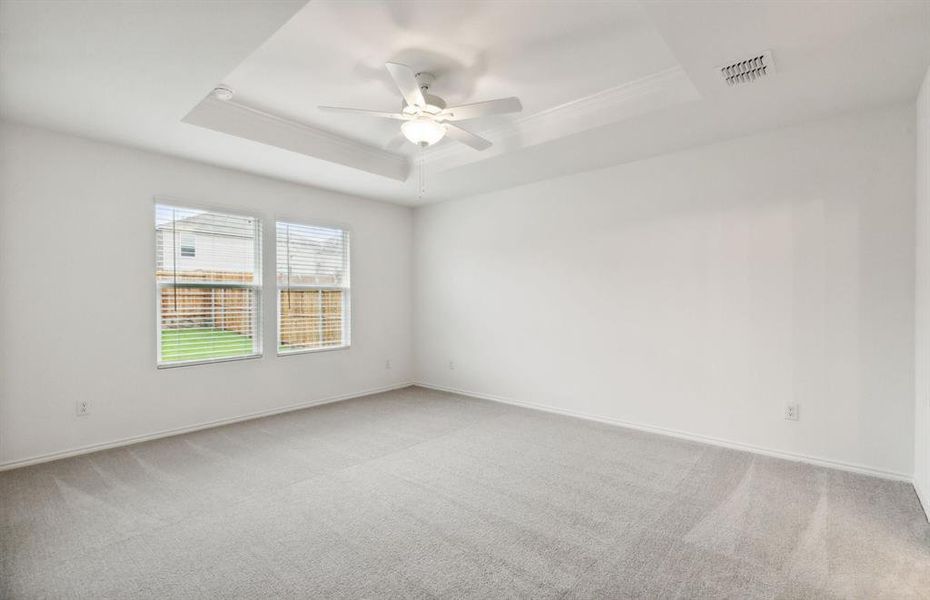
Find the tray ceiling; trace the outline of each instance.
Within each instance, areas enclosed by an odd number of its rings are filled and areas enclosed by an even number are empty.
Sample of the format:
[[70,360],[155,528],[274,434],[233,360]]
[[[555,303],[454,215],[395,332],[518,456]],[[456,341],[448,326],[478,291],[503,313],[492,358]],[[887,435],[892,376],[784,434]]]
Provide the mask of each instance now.
[[[589,3],[583,11],[570,2],[539,2],[529,12],[523,2],[468,2],[311,2],[220,81],[234,91],[234,100],[222,103],[208,96],[191,111],[184,121],[404,181],[416,161],[424,160],[434,173],[569,135],[679,102],[700,98],[640,5],[631,3]],[[348,106],[383,111],[399,111],[402,100],[383,64],[396,61],[436,76],[430,91],[452,106],[517,95],[525,106],[522,113],[489,117],[463,124],[468,129],[487,136],[497,145],[490,151],[478,152],[446,139],[424,151],[407,142],[389,153],[384,147],[399,134],[399,122],[323,112],[318,105]]]
[[[930,58],[930,3],[920,0],[889,3],[812,1],[803,4],[769,1],[562,2],[294,1],[237,0],[216,11],[215,3],[138,1],[0,2],[0,117],[377,199],[413,204],[464,196],[642,158],[691,146],[853,110],[913,100]],[[317,112],[318,104],[396,111],[401,102],[382,65],[390,60],[437,74],[432,91],[454,104],[518,95],[524,112],[465,123],[495,144],[481,153],[445,140],[421,154],[413,145],[390,152],[384,146],[397,132],[397,123]],[[755,84],[728,89],[714,67],[770,49],[778,66],[777,74]],[[208,94],[220,82],[235,90],[233,101],[222,103]],[[417,193],[420,168],[426,177],[426,195]]]

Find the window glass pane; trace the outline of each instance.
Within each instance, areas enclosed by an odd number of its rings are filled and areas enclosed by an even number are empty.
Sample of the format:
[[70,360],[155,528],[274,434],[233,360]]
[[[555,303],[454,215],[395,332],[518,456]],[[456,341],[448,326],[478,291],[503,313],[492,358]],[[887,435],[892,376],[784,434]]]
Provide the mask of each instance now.
[[348,286],[348,265],[347,261],[348,243],[348,232],[343,230],[292,224],[279,222],[276,227],[277,235],[277,276],[279,285],[296,286]]
[[348,346],[349,278],[349,233],[344,230],[278,222],[276,226],[277,270],[279,318],[279,352],[286,352]]
[[218,360],[259,354],[261,350],[260,327],[260,222],[252,217],[221,214],[161,205],[156,205],[156,279],[158,287],[158,326],[159,335],[158,358],[160,365],[193,361]]
[[255,291],[243,288],[187,288],[163,287],[161,291],[161,361],[197,360],[248,355],[254,353],[254,339],[253,316],[255,312]]
[[230,215],[158,205],[156,209],[156,260],[159,270],[157,274],[159,280],[178,282],[218,282],[229,281],[260,284],[257,241],[258,237],[257,219],[248,216]]
[[333,290],[281,289],[280,294],[280,350],[314,348],[337,347],[343,345],[343,291]]

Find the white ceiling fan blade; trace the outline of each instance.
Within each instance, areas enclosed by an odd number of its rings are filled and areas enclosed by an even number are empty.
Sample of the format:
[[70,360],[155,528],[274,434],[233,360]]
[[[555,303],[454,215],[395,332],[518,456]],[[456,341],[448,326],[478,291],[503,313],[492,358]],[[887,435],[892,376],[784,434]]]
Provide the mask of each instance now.
[[457,126],[447,123],[445,125],[447,136],[455,140],[471,147],[477,150],[482,151],[492,146],[491,142],[479,136]]
[[402,64],[389,62],[384,64],[408,105],[422,107],[426,105],[426,101],[420,88],[413,70],[408,66]]
[[340,107],[320,106],[317,109],[330,112],[338,112],[358,114],[374,117],[385,118],[400,120],[408,120],[405,115],[398,113],[393,113],[360,109]]
[[515,97],[510,97],[448,108],[440,114],[440,118],[449,121],[458,121],[472,119],[489,115],[510,113],[522,111],[522,105],[519,99]]

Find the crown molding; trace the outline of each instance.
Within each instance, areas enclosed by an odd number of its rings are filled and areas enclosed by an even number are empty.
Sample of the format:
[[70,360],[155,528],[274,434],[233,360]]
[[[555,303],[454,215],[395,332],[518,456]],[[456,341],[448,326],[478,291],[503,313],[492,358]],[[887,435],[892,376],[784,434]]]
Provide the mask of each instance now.
[[209,96],[204,99],[182,119],[183,122],[280,148],[401,181],[406,181],[410,170],[409,160],[403,155],[393,153],[317,128],[263,111],[232,100],[224,101]]
[[490,139],[494,144],[489,150],[480,153],[457,144],[449,144],[437,147],[426,153],[422,160],[435,171],[443,171],[483,159],[568,136],[681,103],[699,100],[701,96],[681,67],[676,66],[530,115],[520,116],[505,127],[481,130],[475,128],[474,132]]

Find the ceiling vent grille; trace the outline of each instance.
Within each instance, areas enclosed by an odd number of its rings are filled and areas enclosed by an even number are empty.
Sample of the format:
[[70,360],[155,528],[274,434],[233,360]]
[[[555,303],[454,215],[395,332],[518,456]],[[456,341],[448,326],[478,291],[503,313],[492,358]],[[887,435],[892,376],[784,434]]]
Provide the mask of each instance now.
[[758,55],[729,64],[724,66],[718,67],[719,73],[729,86],[736,86],[749,83],[775,73],[775,66],[771,51],[766,51]]

